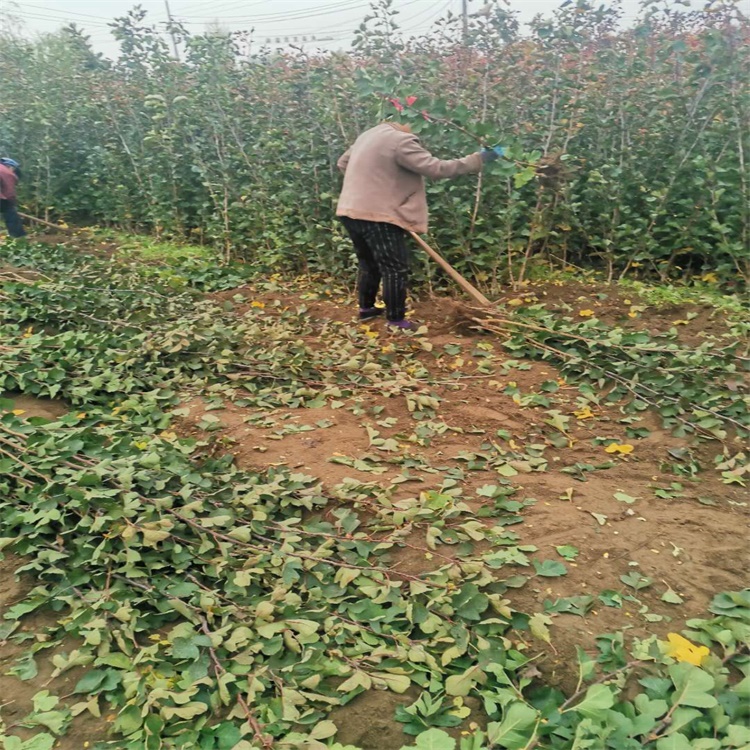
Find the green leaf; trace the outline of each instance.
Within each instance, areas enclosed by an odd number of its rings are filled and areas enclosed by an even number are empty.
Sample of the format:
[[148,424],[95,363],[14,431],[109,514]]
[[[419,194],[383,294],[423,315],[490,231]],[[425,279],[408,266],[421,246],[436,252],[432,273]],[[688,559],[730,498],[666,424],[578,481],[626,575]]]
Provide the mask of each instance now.
[[340,692],[350,692],[359,688],[367,690],[372,686],[372,679],[364,671],[355,671],[354,674],[338,686],[337,690]]
[[411,683],[410,678],[406,675],[399,675],[380,672],[382,673],[371,673],[370,677],[375,685],[379,684],[387,688],[396,693],[403,694],[409,689]]
[[694,720],[702,716],[703,712],[695,708],[680,706],[672,713],[671,721],[669,727],[669,733],[678,732],[680,731]]
[[633,733],[643,735],[651,732],[656,725],[658,720],[667,713],[669,706],[665,700],[657,699],[652,699],[644,693],[641,693],[634,698],[634,704],[638,712],[633,724]]
[[4,745],[4,750],[51,750],[57,741],[55,737],[46,733],[41,733],[23,741],[18,736],[1,736]]
[[692,746],[690,741],[684,734],[678,733],[674,733],[657,741],[656,746],[657,750],[692,750]]
[[165,720],[169,720],[175,717],[183,719],[191,719],[207,712],[209,707],[204,702],[192,701],[185,705],[173,707],[162,706],[161,713]]
[[486,610],[489,605],[489,600],[486,595],[480,592],[478,587],[474,583],[463,584],[461,589],[452,598],[452,604],[458,615],[467,620],[479,620],[482,613]]
[[453,675],[448,677],[445,682],[445,691],[447,695],[464,697],[469,695],[470,692],[478,682],[484,680],[484,674],[482,670],[479,666],[473,666],[466,670],[461,675]]
[[248,570],[240,570],[235,573],[234,578],[234,584],[239,587],[244,588],[250,586],[252,582],[253,578],[252,572]]
[[30,651],[28,651],[20,657],[19,657],[15,664],[8,671],[9,674],[13,674],[23,681],[27,681],[32,679],[38,675],[38,668],[33,655]]
[[750,700],[750,676],[747,676],[737,683],[731,688],[734,693],[744,700]]
[[338,730],[333,721],[325,720],[316,724],[310,732],[310,736],[314,739],[321,740],[329,738],[335,735]]
[[455,750],[456,746],[456,741],[445,732],[441,730],[433,728],[419,734],[416,738],[414,747],[418,750]]
[[571,419],[569,416],[563,414],[557,409],[545,412],[550,415],[549,419],[544,420],[546,425],[547,424],[551,426],[563,433],[567,433]]
[[730,747],[743,749],[750,746],[750,727],[748,726],[736,724],[732,724],[727,727],[727,733],[726,744]]
[[191,639],[178,637],[174,639],[171,649],[172,650],[172,654],[176,659],[195,660],[200,656],[200,651],[197,645]]
[[529,620],[529,627],[532,634],[537,638],[547,643],[551,643],[550,634],[548,626],[552,621],[550,617],[540,613],[535,613]]
[[50,694],[48,690],[44,690],[35,694],[32,700],[35,713],[36,712],[41,712],[50,711],[56,707],[59,701],[58,697]]
[[97,689],[104,681],[107,676],[107,672],[102,670],[91,670],[84,675],[78,682],[75,687],[73,692],[77,694],[89,694],[95,692]]
[[35,712],[29,715],[25,720],[28,725],[43,726],[57,735],[62,734],[64,728],[67,724],[70,718],[70,711],[54,711]]
[[635,503],[638,498],[629,495],[623,492],[617,492],[613,495],[617,501],[622,502],[629,504]]
[[684,599],[680,596],[674,591],[669,587],[668,590],[660,597],[662,601],[672,604],[678,605],[684,603]]
[[160,542],[170,537],[170,533],[168,531],[153,529],[142,529],[143,545],[155,547]]
[[567,574],[567,569],[565,565],[559,561],[547,560],[541,561],[534,560],[533,562],[537,575],[545,577],[558,577]]
[[530,729],[536,725],[540,714],[528,704],[516,701],[510,704],[505,710],[502,722],[493,722],[488,725],[487,734],[490,743],[509,750],[519,750],[527,744],[532,733]]
[[620,580],[625,584],[631,587],[637,591],[648,587],[653,584],[653,579],[643,576],[636,571],[631,571],[630,573],[621,575]]
[[217,727],[215,734],[218,745],[218,750],[233,750],[237,746],[241,739],[241,734],[239,728],[230,722],[224,722]]
[[682,662],[670,666],[668,671],[675,687],[671,700],[673,706],[683,705],[699,708],[711,708],[717,705],[717,699],[710,694],[715,684],[714,678],[702,669],[691,664]]
[[572,545],[562,545],[556,547],[556,551],[565,559],[568,561],[574,561],[579,554],[579,549]]
[[139,708],[134,705],[124,707],[117,717],[115,724],[116,729],[123,734],[127,736],[134,733],[141,728],[143,721]]
[[601,720],[609,709],[613,708],[615,701],[615,695],[613,691],[609,686],[601,684],[596,684],[589,687],[582,701],[570,709],[588,718]]

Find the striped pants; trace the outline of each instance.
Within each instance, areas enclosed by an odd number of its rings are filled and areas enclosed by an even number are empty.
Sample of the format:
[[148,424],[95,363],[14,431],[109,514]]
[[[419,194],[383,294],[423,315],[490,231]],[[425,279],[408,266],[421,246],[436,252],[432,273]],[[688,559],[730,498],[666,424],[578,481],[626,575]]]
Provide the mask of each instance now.
[[363,309],[374,307],[379,286],[382,280],[382,296],[386,306],[386,316],[389,321],[400,321],[404,319],[406,311],[406,295],[408,280],[408,267],[409,257],[405,230],[391,223],[375,222],[341,217],[341,221],[350,234],[359,263],[358,286],[359,306]]

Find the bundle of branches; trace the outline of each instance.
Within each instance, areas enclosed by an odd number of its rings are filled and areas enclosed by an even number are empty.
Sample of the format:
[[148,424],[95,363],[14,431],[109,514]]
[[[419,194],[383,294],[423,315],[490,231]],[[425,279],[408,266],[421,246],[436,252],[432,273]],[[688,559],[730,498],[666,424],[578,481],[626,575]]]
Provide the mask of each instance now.
[[498,308],[464,308],[457,308],[454,320],[457,327],[471,328],[503,336],[503,345],[516,355],[552,363],[570,380],[591,382],[590,398],[594,401],[625,402],[624,409],[629,412],[640,410],[645,404],[660,414],[666,427],[684,433],[689,431],[724,441],[732,433],[741,439],[750,435],[750,344],[739,336],[730,335],[724,340],[708,338],[699,346],[683,344],[671,333],[657,335],[606,326],[594,317],[579,323],[542,310],[530,308],[513,314],[504,313]]

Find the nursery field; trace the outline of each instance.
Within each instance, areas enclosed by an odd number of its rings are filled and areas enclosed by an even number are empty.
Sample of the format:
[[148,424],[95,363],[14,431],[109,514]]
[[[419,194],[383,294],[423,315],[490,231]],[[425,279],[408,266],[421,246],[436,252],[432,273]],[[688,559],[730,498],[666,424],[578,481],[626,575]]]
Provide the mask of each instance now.
[[750,364],[747,301],[717,293],[710,279],[688,288],[605,283],[593,275],[553,276],[504,291],[492,311],[473,309],[445,296],[413,299],[414,318],[427,324],[415,334],[389,334],[381,322],[355,323],[351,293],[322,276],[285,280],[192,255],[160,257],[138,241],[99,243],[78,237],[63,243],[6,244],[0,248],[0,742],[6,750],[296,749],[451,750],[600,748],[661,750],[747,748],[750,742],[750,593],[748,589]]

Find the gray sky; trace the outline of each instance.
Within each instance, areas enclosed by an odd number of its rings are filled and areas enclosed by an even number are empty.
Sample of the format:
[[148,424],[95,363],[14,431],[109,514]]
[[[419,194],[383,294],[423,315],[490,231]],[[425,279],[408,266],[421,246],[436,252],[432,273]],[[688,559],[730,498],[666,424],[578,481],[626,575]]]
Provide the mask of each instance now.
[[[255,39],[263,43],[267,38],[315,36],[326,40],[308,43],[308,47],[345,48],[349,46],[355,29],[369,10],[369,0],[168,0],[173,17],[185,23],[190,30],[199,33],[218,21],[227,30],[255,30]],[[53,31],[65,24],[73,21],[89,34],[96,49],[110,56],[116,55],[117,48],[108,31],[107,23],[136,5],[134,0],[0,0],[0,16],[12,17],[20,21],[25,35]],[[415,34],[429,30],[436,20],[451,11],[459,14],[462,0],[394,0],[394,7],[400,11],[399,24],[406,33]],[[538,13],[547,14],[560,4],[563,0],[510,0],[510,6],[521,11],[521,20],[528,21]],[[139,0],[154,25],[166,22],[166,0]],[[640,0],[622,0],[626,20],[633,17],[639,9]],[[469,0],[470,12],[478,10],[485,4],[485,0]],[[750,0],[742,0],[741,5],[750,7]],[[698,8],[700,0],[692,0],[692,4]]]

